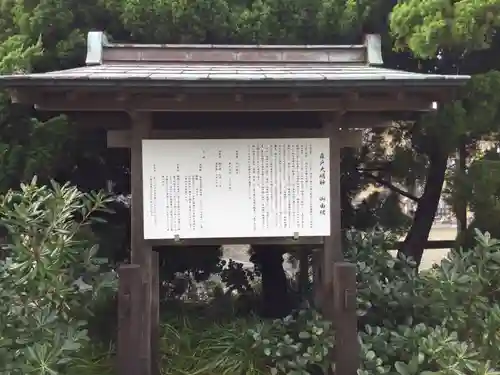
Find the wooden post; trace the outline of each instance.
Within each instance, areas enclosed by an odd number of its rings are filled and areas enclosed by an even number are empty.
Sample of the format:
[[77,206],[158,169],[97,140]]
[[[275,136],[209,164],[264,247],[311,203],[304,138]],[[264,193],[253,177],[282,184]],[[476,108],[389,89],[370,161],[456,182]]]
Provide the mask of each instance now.
[[151,251],[151,328],[151,353],[152,375],[160,375],[160,355],[159,351],[160,325],[160,290],[159,267],[159,253],[155,251]]
[[358,339],[358,333],[356,307],[356,267],[353,263],[339,262],[334,264],[334,283],[335,287],[333,291],[334,309],[336,333],[335,340],[335,375],[356,375],[359,367],[360,355],[360,349]]
[[157,255],[153,254],[151,246],[147,245],[144,239],[143,216],[143,181],[142,158],[142,141],[149,136],[152,125],[151,113],[143,112],[131,112],[131,132],[132,136],[131,143],[131,191],[132,195],[131,216],[131,255],[132,263],[140,265],[141,269],[141,281],[143,293],[141,308],[142,325],[136,348],[140,353],[142,361],[139,374],[144,375],[153,375],[157,374],[158,328],[159,324],[158,319],[159,315],[158,311],[159,303],[158,285],[154,285],[158,280],[158,268]]
[[323,118],[323,127],[325,136],[329,138],[330,156],[329,154],[330,196],[330,236],[325,237],[324,242],[322,265],[322,291],[323,297],[322,310],[324,315],[334,321],[332,302],[330,298],[324,298],[332,295],[333,282],[333,266],[335,262],[343,261],[341,233],[341,206],[340,183],[341,176],[340,167],[341,157],[340,128],[340,114],[331,113]]
[[142,286],[141,277],[141,271],[139,265],[121,265],[118,271],[119,277],[118,308],[118,323],[117,346],[117,375],[135,375],[139,373],[141,359],[140,354],[136,349],[136,345],[140,332],[142,320],[141,313]]

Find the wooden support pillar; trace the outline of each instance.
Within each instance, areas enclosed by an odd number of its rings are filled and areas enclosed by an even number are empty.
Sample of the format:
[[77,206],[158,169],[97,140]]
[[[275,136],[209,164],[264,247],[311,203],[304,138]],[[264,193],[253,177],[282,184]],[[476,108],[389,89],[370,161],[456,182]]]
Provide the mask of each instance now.
[[142,159],[142,140],[149,137],[152,125],[151,113],[143,112],[131,112],[131,193],[132,197],[131,214],[131,262],[140,266],[141,270],[141,279],[143,295],[141,307],[141,330],[136,345],[141,357],[140,375],[156,375],[158,366],[158,328],[159,324],[158,301],[159,297],[158,290],[158,269],[157,254],[153,253],[151,248],[144,239],[143,216],[143,182]]
[[152,375],[160,375],[160,350],[159,346],[160,342],[160,291],[159,266],[159,253],[155,251],[151,251],[151,328],[151,355]]
[[330,148],[329,160],[330,184],[330,236],[325,237],[322,260],[322,309],[324,317],[332,321],[336,332],[335,343],[335,350],[332,354],[332,359],[335,364],[335,375],[356,375],[359,361],[359,349],[357,349],[356,284],[356,266],[343,262],[341,215],[341,136],[341,114],[332,114],[324,118],[323,125],[325,136],[329,138]]
[[345,262],[336,262],[333,268],[333,280],[334,286],[333,293],[335,324],[335,348],[334,352],[335,370],[335,375],[356,375],[360,364],[360,349],[358,339],[356,305],[356,267],[354,264]]
[[140,354],[136,349],[136,345],[140,332],[142,322],[141,317],[142,286],[141,277],[141,271],[138,265],[123,265],[118,269],[119,279],[118,304],[118,321],[117,344],[117,375],[134,375],[139,373],[141,359]]
[[322,291],[323,297],[322,310],[325,317],[335,320],[333,313],[332,299],[327,296],[332,296],[333,267],[334,263],[343,261],[341,233],[341,202],[340,185],[341,173],[340,169],[341,159],[340,118],[341,120],[341,114],[331,114],[323,118],[323,126],[325,137],[329,137],[330,149],[329,159],[330,193],[330,236],[325,237],[324,241],[323,254],[321,261],[322,265]]

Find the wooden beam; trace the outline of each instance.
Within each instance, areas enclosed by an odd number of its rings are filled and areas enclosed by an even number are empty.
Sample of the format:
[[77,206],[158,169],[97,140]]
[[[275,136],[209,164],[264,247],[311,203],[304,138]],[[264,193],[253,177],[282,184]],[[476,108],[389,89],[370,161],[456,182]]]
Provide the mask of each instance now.
[[221,246],[230,244],[233,245],[249,245],[247,244],[257,245],[319,245],[323,243],[323,237],[300,237],[296,239],[291,237],[289,238],[254,237],[256,238],[219,238],[181,239],[177,240],[171,239],[145,240],[149,245],[157,247],[162,246]]
[[[252,132],[242,131],[227,131],[219,132],[208,130],[205,132],[196,132],[189,130],[177,130],[173,131],[165,130],[153,130],[150,135],[149,139],[222,139],[261,138],[316,138],[324,136],[321,129],[314,129],[306,128],[304,129],[278,129],[275,131],[261,131],[258,129]],[[129,148],[131,143],[131,132],[127,130],[109,130],[107,133],[107,142],[108,148]],[[360,130],[343,130],[338,133],[340,147],[360,147],[362,143],[362,136],[363,132]]]
[[38,110],[51,111],[124,111],[131,107],[136,111],[158,112],[167,111],[201,111],[205,112],[224,111],[237,112],[260,111],[339,111],[343,112],[356,111],[364,112],[403,111],[431,111],[432,99],[417,94],[406,97],[402,100],[397,100],[397,96],[385,96],[372,94],[365,96],[359,93],[341,96],[325,97],[298,97],[294,95],[283,95],[279,96],[261,95],[248,96],[236,95],[192,95],[179,100],[179,96],[169,97],[163,97],[145,94],[135,95],[124,100],[122,94],[110,92],[105,96],[102,92],[83,96],[74,101],[65,94],[23,94],[22,99],[17,92],[16,100],[33,103]]

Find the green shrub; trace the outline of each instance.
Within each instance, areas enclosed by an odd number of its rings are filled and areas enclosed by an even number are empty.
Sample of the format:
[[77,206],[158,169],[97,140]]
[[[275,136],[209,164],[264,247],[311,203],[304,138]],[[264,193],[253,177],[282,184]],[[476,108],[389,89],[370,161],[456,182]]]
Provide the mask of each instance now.
[[310,309],[305,309],[283,319],[271,321],[263,321],[254,316],[244,318],[222,319],[211,319],[206,317],[210,315],[206,308],[199,308],[193,309],[184,309],[182,314],[170,314],[164,317],[161,342],[162,360],[161,367],[165,375],[191,374],[206,375],[218,374],[229,375],[254,375],[287,374],[296,375],[319,374],[330,365],[327,354],[333,346],[333,337],[330,323],[322,320],[319,314]]
[[269,370],[271,374],[307,375],[325,372],[331,365],[329,354],[334,346],[334,337],[330,322],[323,320],[317,312],[311,309],[305,309],[281,319],[275,320],[271,324],[259,323],[256,328],[247,331],[255,342],[252,347],[263,353],[268,358]]
[[[347,236],[349,245],[346,249],[346,258],[357,265],[359,336],[361,347],[361,366],[358,375],[386,374],[391,375],[498,375],[500,364],[500,306],[497,301],[500,293],[500,242],[478,232],[474,249],[453,250],[441,264],[430,270],[417,273],[414,263],[409,259],[396,259],[388,252],[396,239],[392,234],[379,231],[366,232],[349,232]],[[230,320],[230,315],[224,315],[224,322],[216,323],[198,316],[218,316],[205,311],[186,315],[175,324],[169,324],[168,334],[164,335],[164,352],[167,359],[162,366],[168,375],[178,373],[208,375],[216,373],[236,375],[250,374],[311,375],[321,374],[330,364],[330,358],[327,354],[333,345],[333,333],[328,322],[312,309],[304,309],[280,320],[268,321],[254,318]],[[207,311],[221,311],[218,305],[223,303],[227,312],[232,300],[226,295],[219,300],[212,299]]]
[[188,374],[209,375],[213,374],[230,375],[242,374],[255,375],[266,375],[263,359],[265,357],[252,349],[253,340],[246,332],[257,324],[257,319],[236,319],[219,321],[206,319],[203,314],[204,310],[188,311],[184,310],[184,315],[170,314],[163,319],[161,344],[162,358],[161,367],[164,375]]
[[88,338],[85,320],[95,300],[105,288],[114,287],[115,278],[113,273],[103,272],[102,267],[105,262],[95,257],[97,249],[88,239],[89,226],[96,218],[94,214],[105,209],[108,200],[102,194],[85,194],[68,185],[38,186],[35,179],[29,185],[21,185],[21,190],[8,192],[0,198],[0,221],[7,233],[0,263],[0,366],[0,375],[41,374],[67,374],[69,370],[81,365],[81,352],[87,344]]
[[370,232],[349,231],[346,235],[347,239],[345,253],[345,259],[357,265],[357,286],[358,314],[362,326],[366,324],[375,325],[384,325],[390,327],[395,327],[409,316],[413,316],[416,294],[415,287],[418,280],[415,264],[409,260],[393,257],[389,252],[398,238],[389,232],[375,230]]
[[[107,199],[99,194],[84,194],[69,186],[39,187],[35,181],[0,197],[0,218],[7,233],[0,260],[0,375],[47,374],[112,374],[113,349],[89,340],[87,329],[89,314],[105,290],[115,287],[115,275],[104,269],[105,262],[95,257],[97,249],[91,238],[90,224],[99,218],[95,213],[106,210]],[[359,336],[361,347],[361,366],[358,375],[500,375],[500,242],[477,232],[475,246],[468,249],[453,249],[440,265],[419,273],[410,259],[395,258],[388,252],[396,239],[394,235],[383,231],[361,232],[347,232],[346,259],[357,265]],[[242,296],[249,303],[255,302],[259,287],[250,271],[226,269],[222,276],[227,288],[213,282],[191,285],[185,298],[176,298],[167,304],[170,314],[164,316],[161,341],[161,368],[164,375],[269,375],[320,375],[331,365],[329,353],[334,345],[334,333],[330,325],[313,309],[305,308],[279,320],[262,320],[252,315],[241,315],[253,309],[241,308]]]
[[[478,232],[474,249],[453,249],[441,264],[419,274],[413,272],[411,264],[400,260],[392,261],[384,255],[384,241],[380,241],[367,252],[362,250],[359,256],[366,264],[358,265],[360,271],[357,277],[360,281],[359,300],[360,309],[363,313],[361,318],[366,324],[359,334],[362,345],[362,366],[358,374],[399,374],[403,375],[434,374],[446,375],[499,374],[500,362],[500,308],[498,301],[500,282],[500,242]],[[368,268],[370,272],[362,273]],[[357,249],[367,249],[362,246]],[[406,275],[401,274],[405,269]]]

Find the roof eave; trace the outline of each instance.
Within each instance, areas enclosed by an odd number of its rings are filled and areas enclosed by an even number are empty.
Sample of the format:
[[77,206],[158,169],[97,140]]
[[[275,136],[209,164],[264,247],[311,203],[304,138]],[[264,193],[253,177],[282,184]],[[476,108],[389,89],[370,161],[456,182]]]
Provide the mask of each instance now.
[[464,86],[471,77],[463,76],[455,78],[424,79],[358,80],[260,80],[250,81],[228,80],[162,80],[126,79],[85,80],[67,79],[50,79],[46,80],[20,77],[0,77],[0,88],[13,89],[31,88],[46,89],[86,89],[91,88],[128,89],[139,88],[143,89],[154,88],[212,88],[216,89],[235,88],[277,88],[290,89],[341,88],[352,87],[369,89],[374,88],[409,88],[413,87],[426,88],[458,88]]

